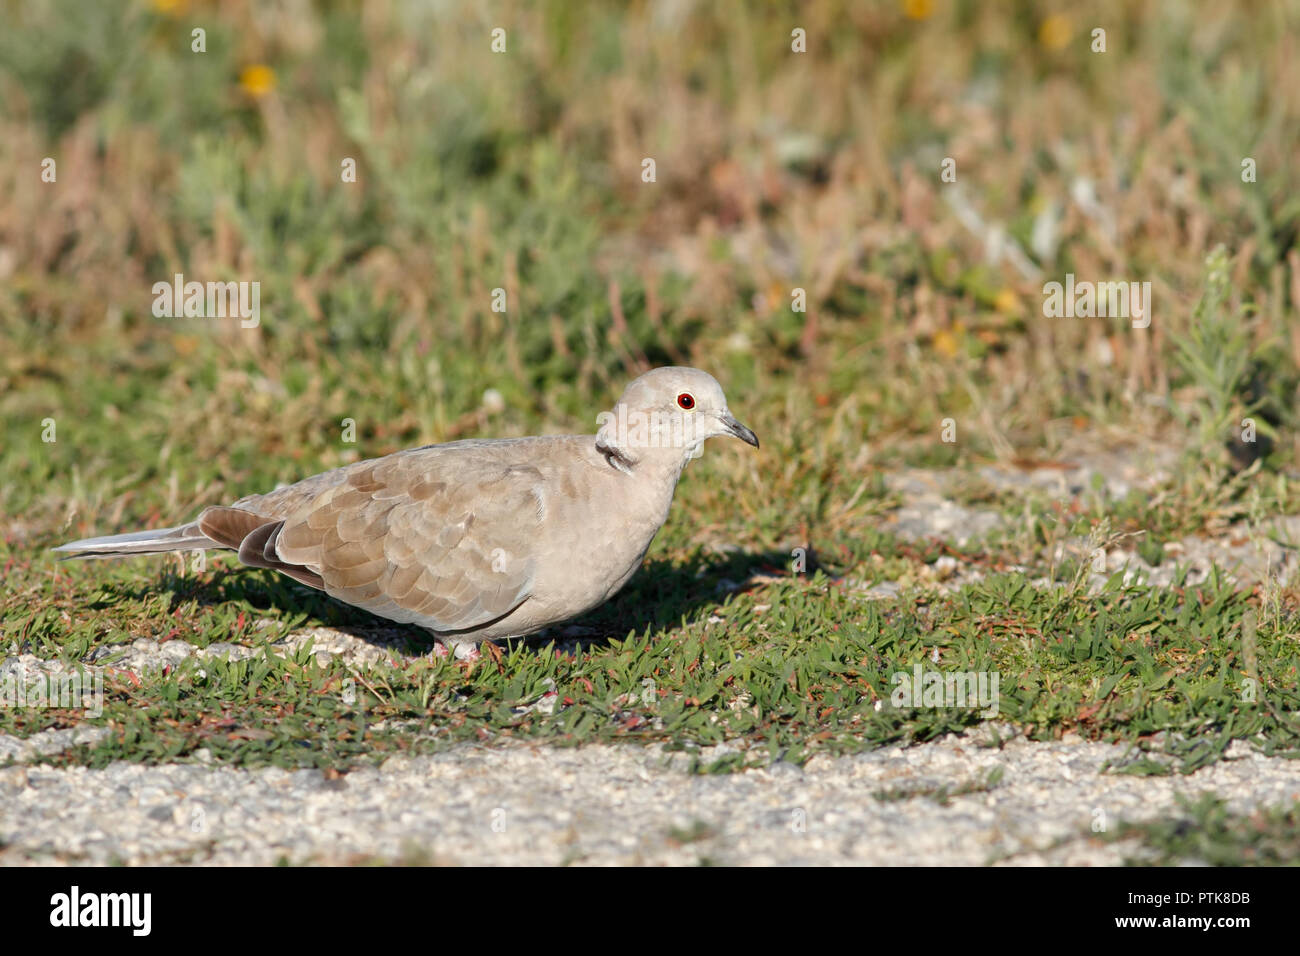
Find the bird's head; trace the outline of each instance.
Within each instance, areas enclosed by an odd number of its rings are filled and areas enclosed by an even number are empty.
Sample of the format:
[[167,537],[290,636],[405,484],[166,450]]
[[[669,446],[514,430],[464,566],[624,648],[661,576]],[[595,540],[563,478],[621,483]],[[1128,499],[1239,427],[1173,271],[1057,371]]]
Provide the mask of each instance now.
[[757,448],[759,442],[753,431],[738,421],[730,412],[721,386],[711,375],[698,369],[683,367],[661,367],[643,374],[628,385],[614,410],[600,415],[597,446],[614,450],[628,463],[634,463],[653,451],[657,457],[665,457],[663,449],[675,450],[684,459],[697,456],[704,441],[717,436],[735,437]]

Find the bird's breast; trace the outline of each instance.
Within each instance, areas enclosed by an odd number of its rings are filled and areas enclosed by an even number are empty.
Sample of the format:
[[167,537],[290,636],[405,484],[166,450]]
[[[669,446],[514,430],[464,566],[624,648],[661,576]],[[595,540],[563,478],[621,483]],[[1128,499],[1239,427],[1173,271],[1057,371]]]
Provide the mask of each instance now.
[[557,597],[567,605],[595,606],[619,590],[636,571],[654,537],[667,518],[673,489],[653,486],[647,482],[616,481],[600,485],[588,496],[545,495],[548,519],[538,544],[559,560],[538,562],[541,569],[533,594],[547,602]]

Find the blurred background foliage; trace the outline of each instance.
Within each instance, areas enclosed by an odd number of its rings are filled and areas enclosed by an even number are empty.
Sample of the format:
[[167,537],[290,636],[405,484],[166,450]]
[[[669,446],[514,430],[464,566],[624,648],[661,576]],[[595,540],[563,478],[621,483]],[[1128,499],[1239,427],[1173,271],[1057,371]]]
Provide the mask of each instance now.
[[[1267,469],[1294,465],[1300,286],[1300,7],[1297,3],[817,2],[804,3],[240,2],[0,2],[6,29],[0,34],[0,506],[9,543],[51,540],[143,520],[170,524],[202,506],[356,459],[457,437],[591,429],[628,379],[650,364],[698,364],[722,379],[735,411],[764,438],[762,456],[706,455],[693,506],[735,541],[778,540],[812,524],[851,524],[870,503],[862,482],[881,466],[1053,458],[1073,443],[1188,446],[1231,445],[1234,416],[1247,410],[1268,424]],[[260,281],[262,324],[251,331],[231,320],[154,318],[151,285],[178,272],[190,279]],[[1042,286],[1071,272],[1088,281],[1151,281],[1155,320],[1145,332],[1120,319],[1045,319]],[[938,440],[946,417],[959,423],[956,445]],[[342,419],[357,421],[358,444],[342,443]],[[40,181],[43,158],[57,160],[57,183]],[[343,159],[356,160],[358,182],[341,182]],[[506,30],[506,53],[492,52],[491,30]],[[940,182],[944,158],[955,159],[956,183]],[[791,310],[793,289],[807,290],[807,312]],[[492,311],[493,289],[506,290],[508,311]],[[657,182],[641,181],[644,158],[655,159]],[[1255,160],[1257,181],[1242,182],[1242,159]],[[42,442],[42,421],[53,418],[58,442]],[[193,29],[205,30],[206,53],[191,51]],[[806,31],[806,53],[792,52],[794,29]],[[1213,373],[1223,348],[1231,374]]]

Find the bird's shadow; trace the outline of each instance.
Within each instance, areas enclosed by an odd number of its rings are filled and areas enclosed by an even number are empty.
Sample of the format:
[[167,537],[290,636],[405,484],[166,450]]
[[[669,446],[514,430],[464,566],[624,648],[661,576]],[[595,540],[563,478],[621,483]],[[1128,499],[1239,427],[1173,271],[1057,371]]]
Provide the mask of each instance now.
[[[737,550],[724,553],[697,551],[679,561],[656,556],[647,560],[624,588],[603,605],[583,615],[522,638],[496,642],[511,649],[521,646],[538,650],[552,644],[565,653],[602,646],[631,634],[670,628],[724,602],[728,594],[745,589],[754,575],[783,576],[790,574],[787,552]],[[435,642],[427,631],[381,618],[271,571],[219,565],[206,575],[178,574],[171,566],[151,583],[110,585],[92,608],[108,610],[120,599],[149,600],[162,589],[169,593],[168,616],[190,600],[203,607],[246,603],[254,612],[275,609],[289,617],[303,619],[295,627],[328,627],[377,646],[401,650],[410,655],[428,653]]]

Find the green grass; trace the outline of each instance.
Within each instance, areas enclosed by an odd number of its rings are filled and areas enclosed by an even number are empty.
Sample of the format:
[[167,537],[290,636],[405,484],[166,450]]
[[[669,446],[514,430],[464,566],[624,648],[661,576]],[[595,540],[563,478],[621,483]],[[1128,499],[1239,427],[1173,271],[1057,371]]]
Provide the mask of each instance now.
[[[109,673],[102,724],[112,731],[102,742],[70,751],[57,760],[101,766],[114,759],[157,761],[188,758],[202,747],[219,763],[346,767],[398,753],[430,752],[460,741],[545,740],[562,745],[596,741],[660,742],[689,751],[730,740],[740,746],[717,770],[930,739],[982,723],[977,707],[894,708],[892,674],[922,667],[939,672],[994,671],[1000,675],[999,717],[1035,739],[1055,739],[1069,730],[1093,739],[1125,740],[1154,755],[1121,768],[1131,772],[1190,771],[1217,759],[1233,739],[1249,740],[1265,752],[1292,755],[1300,751],[1300,697],[1294,688],[1300,650],[1287,634],[1259,625],[1251,667],[1261,683],[1256,701],[1243,700],[1242,618],[1248,600],[1218,580],[1198,589],[1123,587],[1119,574],[1093,596],[1067,585],[1037,592],[1019,575],[996,575],[954,594],[917,590],[890,602],[869,601],[822,574],[790,578],[720,598],[716,588],[724,573],[741,577],[747,555],[714,565],[697,555],[691,562],[655,561],[616,600],[581,622],[597,634],[568,654],[539,641],[518,642],[467,663],[420,655],[359,670],[339,658],[322,667],[307,646],[287,655],[270,649],[248,661],[187,660],[168,673]],[[266,641],[299,623],[315,596],[258,571],[237,577],[220,572],[208,578],[166,579],[159,588],[108,585],[89,604],[94,619],[70,628],[52,608],[19,637],[42,656],[84,657],[88,648],[140,635],[134,619],[164,621],[169,634],[202,646],[216,640]],[[0,731],[24,735],[81,721],[76,711],[0,709]],[[528,708],[553,687],[558,697],[550,715]],[[248,630],[251,619],[276,620],[265,638]],[[650,620],[641,632],[619,634],[620,621]],[[409,651],[421,650],[414,630]]]

